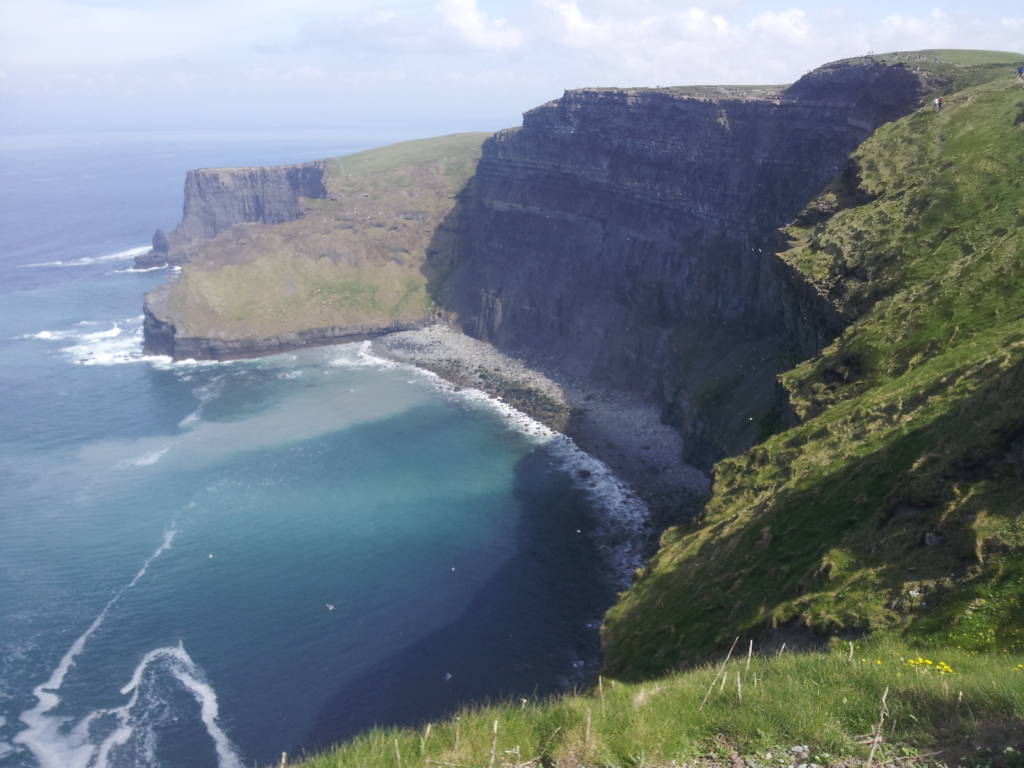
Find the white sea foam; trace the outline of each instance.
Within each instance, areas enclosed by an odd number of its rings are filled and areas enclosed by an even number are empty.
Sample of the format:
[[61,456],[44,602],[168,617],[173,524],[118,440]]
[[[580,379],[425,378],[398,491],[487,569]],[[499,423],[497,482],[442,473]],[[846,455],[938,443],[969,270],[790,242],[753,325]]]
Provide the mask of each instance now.
[[37,702],[35,706],[21,713],[20,720],[26,727],[14,736],[14,742],[26,747],[38,761],[42,768],[95,768],[96,746],[86,740],[88,727],[98,715],[94,713],[69,733],[63,727],[67,719],[49,714],[61,701],[59,694],[65,679],[90,638],[102,625],[111,610],[128,590],[136,586],[146,573],[151,563],[172,547],[177,530],[172,527],[165,530],[161,544],[144,562],[141,568],[129,582],[115,593],[85,631],[72,643],[46,681],[32,689]]
[[395,368],[402,364],[375,355],[370,351],[372,347],[370,340],[356,343],[338,345],[330,348],[332,356],[326,363],[333,367],[351,368],[370,367],[381,369],[388,369]]
[[[193,393],[199,403],[196,409],[181,420],[178,424],[180,429],[189,429],[201,420],[203,411],[207,404],[211,402],[219,396],[223,390],[224,386],[224,379],[223,375],[218,375],[206,384],[194,389]],[[182,379],[189,379],[192,377],[182,377]]]
[[151,247],[147,245],[145,246],[138,246],[111,254],[93,257],[85,257],[69,261],[55,261],[35,263],[22,265],[26,267],[75,267],[86,266],[98,263],[113,261],[120,261],[132,259],[149,251]]
[[114,273],[119,274],[140,273],[144,273],[166,269],[169,267],[168,263],[156,266],[143,268],[137,268],[133,267],[122,269],[113,270]]
[[129,682],[120,689],[121,695],[130,695],[129,700],[121,707],[93,712],[83,723],[91,724],[101,718],[114,718],[116,725],[99,745],[94,763],[95,768],[107,768],[112,752],[136,739],[144,749],[135,751],[147,755],[146,765],[156,765],[154,719],[150,712],[161,699],[156,689],[162,675],[175,681],[193,696],[200,708],[200,718],[213,743],[220,768],[242,768],[243,763],[235,748],[219,723],[219,707],[216,693],[180,642],[178,646],[156,648],[146,653],[133,672]]
[[14,338],[20,340],[33,340],[56,341],[68,339],[79,338],[81,332],[71,331],[59,331],[43,330],[36,333],[24,334]]
[[156,752],[156,729],[165,719],[166,698],[161,694],[170,686],[176,685],[190,693],[199,707],[199,716],[212,743],[220,768],[243,768],[243,763],[236,749],[220,724],[218,695],[180,642],[177,646],[160,647],[147,652],[134,669],[128,682],[120,688],[120,695],[130,697],[122,706],[94,710],[66,732],[56,731],[42,752],[32,749],[42,768],[61,765],[70,768],[108,768],[120,749],[124,747],[135,758],[133,765],[156,768],[159,764]]
[[78,335],[74,339],[76,343],[62,348],[61,352],[75,364],[89,366],[105,366],[147,362],[159,367],[171,364],[171,357],[159,355],[146,355],[143,351],[143,316],[139,315],[118,320],[113,323],[113,327],[105,331]]
[[201,409],[197,409],[190,413],[178,422],[178,427],[181,429],[188,429],[201,420]]
[[594,531],[595,541],[621,587],[628,586],[635,571],[644,561],[643,547],[649,530],[650,514],[648,507],[604,462],[580,449],[572,439],[550,428],[511,406],[479,390],[463,388],[457,389],[431,372],[424,372],[426,378],[439,390],[473,407],[489,410],[498,414],[509,428],[524,435],[533,442],[549,451],[559,470],[569,476],[574,484],[585,493],[593,508],[598,510],[597,525]]
[[85,334],[80,338],[84,341],[93,341],[97,340],[115,338],[119,336],[123,333],[123,329],[115,323],[114,323],[112,328],[105,331],[94,332],[94,333]]
[[139,467],[150,466],[157,463],[167,452],[171,446],[166,447],[152,451],[147,452],[137,458],[124,460],[116,464],[117,468]]
[[102,331],[87,332],[89,327],[101,324],[96,321],[80,321],[71,328],[59,330],[45,330],[16,337],[21,340],[62,341],[71,343],[61,347],[61,352],[75,364],[90,366],[100,366],[140,362],[149,362],[157,366],[171,365],[170,357],[145,355],[142,350],[143,334],[142,315],[110,321],[111,327]]
[[222,361],[214,360],[198,360],[190,358],[179,360],[174,360],[168,356],[142,356],[136,359],[151,362],[155,368],[162,370],[179,370],[195,368],[210,368],[233,365],[246,361],[242,360],[226,360]]
[[108,331],[82,335],[77,338],[75,344],[63,348],[62,352],[76,364],[89,366],[122,364],[141,361],[145,357],[142,353],[142,329],[140,324],[135,327],[124,327],[116,326]]

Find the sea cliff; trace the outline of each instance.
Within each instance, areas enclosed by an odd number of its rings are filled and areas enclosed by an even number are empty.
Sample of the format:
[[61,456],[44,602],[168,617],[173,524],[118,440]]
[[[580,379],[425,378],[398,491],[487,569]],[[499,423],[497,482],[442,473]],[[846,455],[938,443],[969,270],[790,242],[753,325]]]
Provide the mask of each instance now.
[[303,164],[250,168],[214,168],[190,170],[186,173],[182,221],[169,235],[159,230],[154,237],[152,251],[136,258],[136,266],[144,268],[187,261],[194,252],[190,246],[244,223],[276,224],[300,219],[305,211],[301,198],[322,199],[328,195],[324,182],[325,162],[317,161]]
[[849,153],[879,125],[913,109],[920,97],[922,81],[905,67],[866,61],[825,66],[786,89],[588,89],[575,91],[526,113],[521,128],[498,132],[484,144],[481,161],[454,214],[459,235],[440,297],[468,333],[530,361],[554,376],[586,381],[657,404],[684,435],[686,458],[705,466],[754,442],[788,419],[775,375],[821,348],[842,326],[831,307],[776,255],[777,230],[846,165]]
[[[664,521],[687,515],[697,493],[686,469],[686,462],[705,469],[795,420],[776,376],[819,350],[843,327],[831,303],[795,269],[775,256],[782,227],[832,178],[846,170],[848,155],[875,127],[910,110],[919,101],[926,79],[904,66],[860,59],[821,67],[787,88],[582,89],[529,111],[520,127],[483,137],[435,148],[423,141],[417,152],[387,148],[344,159],[279,168],[195,171],[186,179],[184,220],[165,240],[168,253],[146,258],[188,262],[178,280],[146,297],[146,350],[178,357],[225,358],[259,355],[301,346],[362,339],[443,320],[525,362],[570,393],[569,414],[550,421],[625,473],[653,504]],[[601,402],[645,414],[643,431],[655,434],[667,422],[681,439],[640,441],[650,454],[639,471],[632,440],[617,439]],[[537,398],[496,386],[492,393],[528,407]],[[409,205],[410,194],[427,187],[429,202]]]
[[185,182],[185,211],[181,224],[169,235],[158,232],[153,241],[163,247],[144,257],[150,262],[182,264],[181,275],[145,297],[145,347],[148,353],[184,358],[220,359],[261,355],[297,347],[349,341],[420,326],[434,319],[439,311],[428,295],[427,251],[444,245],[439,229],[476,162],[484,134],[461,134],[411,142],[321,162],[267,169],[220,169],[192,171]]

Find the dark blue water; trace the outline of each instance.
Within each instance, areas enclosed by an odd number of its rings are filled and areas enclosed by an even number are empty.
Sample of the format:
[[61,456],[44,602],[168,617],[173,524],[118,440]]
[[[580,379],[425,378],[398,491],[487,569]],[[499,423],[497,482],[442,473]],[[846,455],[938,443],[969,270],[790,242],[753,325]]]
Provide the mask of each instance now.
[[[296,755],[380,723],[412,723],[444,714],[465,701],[557,691],[584,681],[597,663],[596,625],[613,595],[621,565],[613,545],[628,537],[644,511],[594,462],[566,442],[475,395],[451,392],[430,376],[381,361],[367,345],[337,346],[226,364],[177,363],[141,356],[141,294],[172,275],[130,271],[130,254],[159,226],[171,228],[179,216],[184,171],[191,167],[294,162],[345,153],[418,134],[412,130],[368,138],[316,134],[173,134],[0,138],[0,627],[0,764],[7,766],[234,766],[270,763],[283,751]],[[592,472],[584,488],[574,481],[583,466]]]

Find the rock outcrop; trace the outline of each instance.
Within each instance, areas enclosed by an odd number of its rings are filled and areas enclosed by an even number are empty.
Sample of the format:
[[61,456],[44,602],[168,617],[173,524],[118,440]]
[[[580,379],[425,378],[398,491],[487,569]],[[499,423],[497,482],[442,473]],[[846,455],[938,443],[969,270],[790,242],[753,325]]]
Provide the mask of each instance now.
[[439,226],[455,204],[455,196],[473,172],[486,134],[458,134],[393,145],[323,162],[264,169],[221,169],[190,172],[186,183],[184,219],[170,235],[156,234],[151,259],[157,264],[187,262],[172,282],[148,294],[145,305],[145,350],[151,354],[165,354],[178,358],[219,359],[257,356],[300,347],[358,340],[385,333],[419,327],[433,319],[436,309],[429,296],[425,263],[429,248],[439,247]]
[[257,168],[202,169],[189,171],[186,178],[183,219],[174,232],[175,236],[193,239],[212,237],[240,223],[273,224],[296,220],[302,213],[300,197],[325,199],[324,163],[318,161],[304,164]]
[[446,280],[437,288],[440,299],[459,316],[466,332],[529,360],[551,376],[585,380],[659,403],[686,439],[688,458],[703,465],[748,446],[785,417],[775,376],[794,362],[815,353],[841,325],[829,305],[776,257],[778,231],[844,166],[851,151],[880,124],[907,112],[920,102],[920,81],[904,67],[871,63],[831,65],[811,73],[786,90],[752,99],[749,92],[725,89],[580,89],[526,113],[522,128],[500,131],[487,141],[476,173],[450,220],[459,235]]
[[324,162],[317,161],[302,164],[249,168],[209,168],[188,171],[185,182],[183,216],[178,226],[168,236],[159,230],[154,236],[153,251],[136,258],[136,266],[145,267],[188,261],[199,242],[213,237],[240,224],[252,223],[275,224],[297,220],[304,214],[301,198],[320,199],[327,197]]

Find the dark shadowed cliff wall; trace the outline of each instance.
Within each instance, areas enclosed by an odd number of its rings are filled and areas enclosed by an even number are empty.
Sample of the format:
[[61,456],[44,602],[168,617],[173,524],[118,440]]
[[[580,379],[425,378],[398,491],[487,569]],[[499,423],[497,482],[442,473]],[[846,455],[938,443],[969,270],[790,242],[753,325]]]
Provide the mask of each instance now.
[[744,99],[741,92],[671,89],[592,89],[573,91],[525,114],[522,128],[499,132],[486,142],[478,169],[449,224],[458,231],[458,247],[438,284],[438,297],[459,316],[466,331],[564,377],[629,392],[662,404],[667,418],[683,430],[688,458],[702,465],[747,446],[785,417],[774,375],[820,348],[839,328],[831,308],[776,258],[777,228],[787,223],[845,165],[848,154],[879,125],[916,107],[921,93],[917,78],[902,67],[840,64],[818,69],[772,99]]

